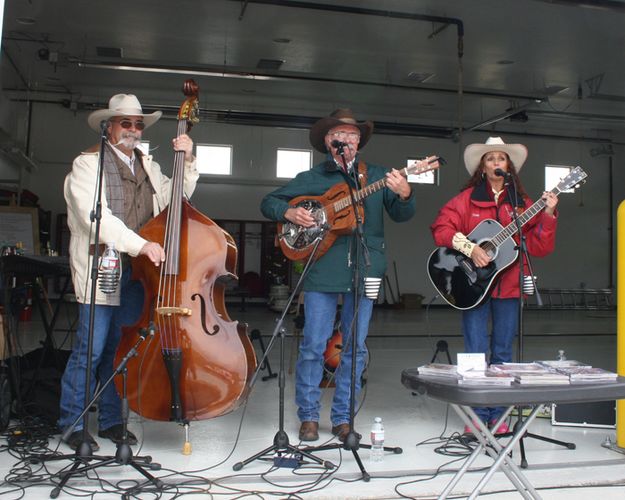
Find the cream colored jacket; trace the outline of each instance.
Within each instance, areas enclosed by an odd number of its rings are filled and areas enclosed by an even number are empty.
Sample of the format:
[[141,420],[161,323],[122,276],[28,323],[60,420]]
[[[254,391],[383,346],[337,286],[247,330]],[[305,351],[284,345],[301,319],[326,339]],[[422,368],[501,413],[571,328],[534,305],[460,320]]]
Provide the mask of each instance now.
[[[94,243],[95,223],[91,223],[90,216],[94,208],[98,170],[99,152],[83,152],[74,160],[71,171],[66,177],[64,185],[64,194],[67,205],[67,221],[71,233],[69,253],[71,271],[77,302],[88,303],[90,299],[90,274],[92,258],[89,254],[90,245]],[[147,241],[125,225],[123,221],[113,215],[107,204],[106,197],[106,180],[104,175],[102,190],[102,211],[99,243],[114,242],[117,250],[136,257]],[[153,214],[157,216],[169,203],[171,188],[171,180],[162,173],[159,164],[153,161],[152,155],[144,155],[143,160],[144,168],[155,192],[153,196]],[[191,162],[185,162],[184,171],[184,192],[189,198],[195,189],[199,176],[195,159]],[[98,288],[96,296],[96,304],[119,305],[119,290],[113,294],[102,294]]]

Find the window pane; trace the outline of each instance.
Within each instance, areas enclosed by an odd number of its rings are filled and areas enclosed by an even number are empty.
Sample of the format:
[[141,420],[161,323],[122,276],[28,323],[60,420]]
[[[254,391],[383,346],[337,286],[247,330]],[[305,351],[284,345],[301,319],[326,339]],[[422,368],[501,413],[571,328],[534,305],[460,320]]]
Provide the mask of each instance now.
[[232,175],[232,146],[226,145],[216,145],[198,144],[196,148],[197,163],[197,167],[200,174]]
[[[548,191],[552,189],[559,183],[561,179],[565,177],[569,174],[573,167],[568,166],[552,165],[545,165],[545,190]],[[565,193],[572,193],[576,190],[572,188],[561,192]]]
[[[418,175],[408,175],[407,179],[409,183],[433,184],[432,185],[436,184],[436,175],[435,177],[436,170],[431,170]],[[413,165],[415,161],[423,160],[425,158],[408,158],[406,162],[406,167],[409,167]]]
[[294,178],[299,173],[305,171],[310,170],[312,159],[312,150],[277,149],[277,161],[276,176],[279,178]]

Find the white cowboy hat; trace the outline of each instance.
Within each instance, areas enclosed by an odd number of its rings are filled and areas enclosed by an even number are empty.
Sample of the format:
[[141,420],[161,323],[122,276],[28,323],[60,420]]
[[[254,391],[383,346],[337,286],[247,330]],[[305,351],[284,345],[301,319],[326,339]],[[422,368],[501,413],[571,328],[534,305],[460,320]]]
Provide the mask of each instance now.
[[473,175],[480,163],[482,157],[488,152],[499,151],[506,153],[509,157],[517,174],[526,160],[528,155],[528,151],[525,145],[519,144],[507,144],[499,137],[489,137],[484,144],[471,144],[465,148],[464,155],[465,166],[470,175]]
[[110,98],[108,109],[97,110],[91,113],[88,117],[88,123],[91,128],[99,133],[102,121],[117,116],[142,116],[146,128],[155,123],[162,115],[162,111],[156,111],[150,114],[144,114],[140,103],[136,96],[131,94],[117,94]]

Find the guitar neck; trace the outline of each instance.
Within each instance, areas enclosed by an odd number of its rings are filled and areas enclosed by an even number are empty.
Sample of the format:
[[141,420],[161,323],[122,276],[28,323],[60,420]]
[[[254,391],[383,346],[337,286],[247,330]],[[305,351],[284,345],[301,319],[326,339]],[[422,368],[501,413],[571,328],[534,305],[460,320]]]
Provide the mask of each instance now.
[[[533,204],[518,217],[521,227],[528,222],[540,212],[545,206],[545,201],[541,198]],[[514,220],[497,234],[491,240],[496,246],[500,246],[502,244],[508,239],[513,236],[519,231],[516,223]],[[554,187],[551,191],[553,194],[557,195],[561,192],[558,187]]]
[[[386,186],[386,178],[382,178],[372,184],[368,185],[354,193],[354,197],[356,202],[360,201]],[[404,178],[411,174],[418,174],[423,173],[432,169],[431,164],[437,162],[440,158],[431,159],[424,167],[419,167],[415,165],[398,170],[399,172]],[[334,210],[337,212],[351,205],[351,198],[348,196],[337,200],[334,204]]]

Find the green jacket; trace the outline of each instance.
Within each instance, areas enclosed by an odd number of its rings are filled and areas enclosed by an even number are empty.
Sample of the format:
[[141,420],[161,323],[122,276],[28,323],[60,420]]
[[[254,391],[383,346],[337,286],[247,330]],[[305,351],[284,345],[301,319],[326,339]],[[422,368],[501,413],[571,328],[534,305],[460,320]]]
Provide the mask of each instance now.
[[[413,216],[416,210],[414,190],[407,201],[401,200],[399,196],[386,187],[365,198],[364,204],[365,208],[364,234],[370,257],[370,267],[366,270],[364,258],[361,253],[361,277],[383,277],[387,266],[384,237],[384,207],[392,219],[397,222],[407,221]],[[330,160],[314,166],[311,170],[299,174],[286,185],[265,196],[261,204],[261,210],[264,216],[274,221],[285,222],[284,213],[289,207],[288,202],[293,198],[304,195],[317,196],[324,194],[327,190],[338,183],[345,182],[345,178],[334,162]],[[328,251],[315,262],[305,280],[303,287],[303,291],[336,292],[345,292],[353,290],[352,269],[355,257],[355,243],[353,235],[339,236]],[[379,166],[367,165],[367,186],[385,177],[387,170]]]

